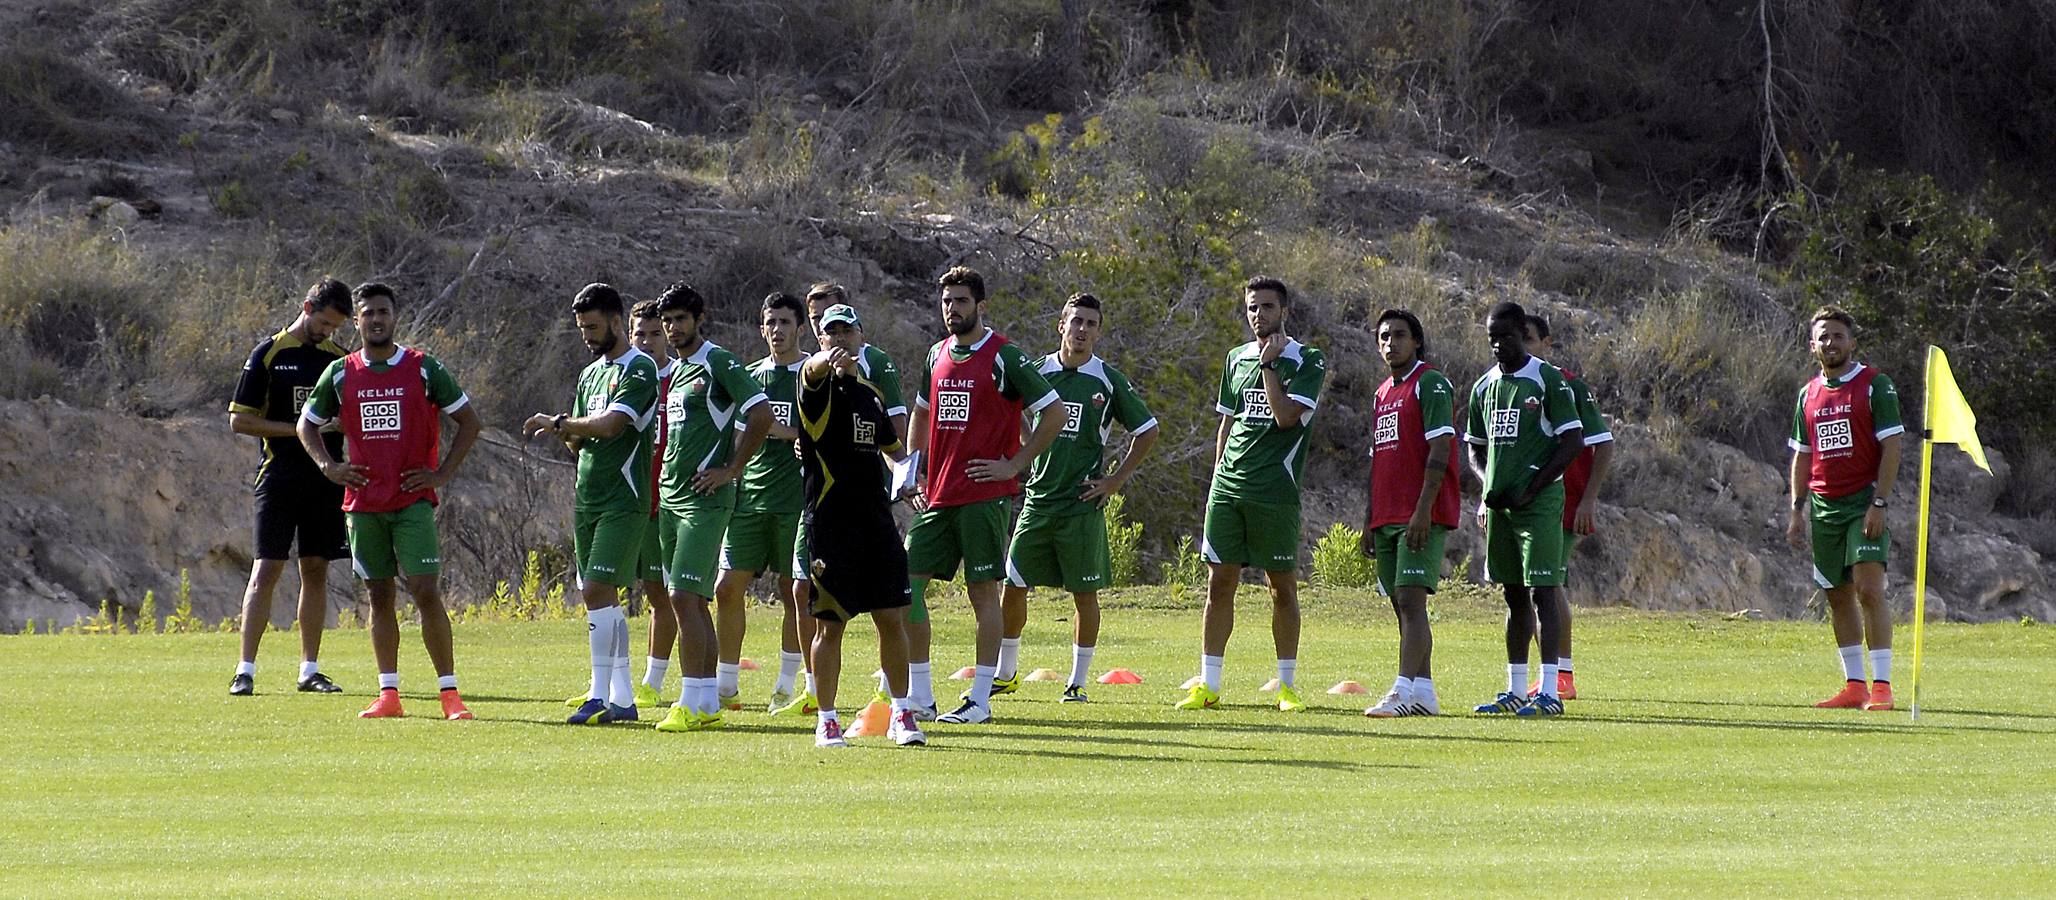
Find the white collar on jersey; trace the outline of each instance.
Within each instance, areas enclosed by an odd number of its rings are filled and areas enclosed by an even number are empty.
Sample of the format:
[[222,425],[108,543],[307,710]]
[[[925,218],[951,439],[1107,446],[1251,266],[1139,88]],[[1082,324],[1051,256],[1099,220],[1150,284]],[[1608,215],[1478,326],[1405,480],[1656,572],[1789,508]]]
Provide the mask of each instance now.
[[408,346],[395,344],[396,349],[393,355],[381,363],[370,360],[364,348],[360,348],[356,353],[361,363],[366,366],[377,365],[384,365],[389,367],[401,363],[405,358],[407,353],[412,352]]
[[1823,375],[1815,376],[1824,383],[1836,386],[1847,383],[1858,375],[1866,367],[1860,362],[1852,361],[1848,369],[1838,378],[1831,379]]

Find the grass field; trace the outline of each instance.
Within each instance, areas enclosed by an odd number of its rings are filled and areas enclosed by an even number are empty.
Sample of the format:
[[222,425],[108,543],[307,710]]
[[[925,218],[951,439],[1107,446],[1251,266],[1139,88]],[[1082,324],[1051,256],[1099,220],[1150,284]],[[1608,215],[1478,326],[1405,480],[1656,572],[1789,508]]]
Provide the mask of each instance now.
[[[1227,710],[1184,714],[1169,707],[1196,666],[1197,615],[1149,588],[1114,597],[1095,670],[1122,665],[1144,675],[1143,686],[1095,686],[1090,705],[1058,705],[1059,684],[1037,683],[997,703],[998,725],[930,728],[931,747],[898,749],[872,738],[841,754],[815,750],[808,721],[734,712],[726,732],[665,736],[642,726],[565,727],[560,701],[585,681],[585,639],[577,621],[459,626],[459,673],[478,722],[435,720],[432,680],[411,627],[402,646],[406,696],[416,719],[357,721],[374,681],[363,632],[331,632],[324,666],[349,692],[332,698],[292,693],[293,637],[268,639],[255,698],[228,698],[233,635],[0,637],[0,892],[9,895],[501,895],[851,893],[861,895],[1553,894],[1744,893],[2029,894],[2056,886],[2056,710],[2041,705],[2056,674],[2056,627],[1946,625],[1929,629],[1922,717],[1809,708],[1839,685],[1827,626],[1594,609],[1578,620],[1581,698],[1557,721],[1508,721],[1457,712],[1490,697],[1504,679],[1496,611],[1482,601],[1447,601],[1437,611],[1436,680],[1449,716],[1372,722],[1359,713],[1373,699],[1319,693],[1344,677],[1383,693],[1395,656],[1391,613],[1367,598],[1311,591],[1300,671],[1315,708],[1289,716],[1262,705],[1270,664],[1267,605],[1251,592],[1228,661]],[[1039,594],[1022,666],[1068,667],[1067,602]],[[968,662],[968,609],[959,599],[938,611],[938,673]],[[754,620],[747,655],[775,661],[773,616]],[[848,669],[870,672],[875,644],[853,628]],[[761,703],[773,673],[744,673],[744,698]],[[1902,629],[1901,680],[1910,661],[1910,629]]]

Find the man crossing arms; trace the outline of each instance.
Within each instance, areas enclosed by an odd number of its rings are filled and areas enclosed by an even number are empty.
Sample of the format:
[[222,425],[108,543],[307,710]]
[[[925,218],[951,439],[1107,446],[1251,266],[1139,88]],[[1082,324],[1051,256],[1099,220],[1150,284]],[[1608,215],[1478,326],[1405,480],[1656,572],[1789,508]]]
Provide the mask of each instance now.
[[1279,685],[1279,709],[1290,712],[1306,708],[1294,684],[1300,624],[1296,582],[1300,528],[1300,483],[1309,449],[1312,418],[1326,373],[1323,352],[1292,339],[1286,331],[1290,299],[1286,286],[1275,278],[1257,277],[1245,284],[1242,312],[1255,339],[1228,351],[1216,407],[1221,416],[1216,445],[1216,462],[1203,525],[1202,554],[1210,568],[1203,622],[1201,678],[1176,705],[1179,709],[1212,709],[1219,703],[1225,649],[1233,630],[1235,593],[1245,566],[1264,570],[1273,603],[1272,627]]
[[[433,357],[394,342],[396,297],[390,287],[374,282],[361,285],[353,292],[356,326],[365,346],[327,366],[297,425],[300,444],[325,477],[344,487],[343,508],[348,514],[350,544],[357,575],[366,583],[372,607],[370,622],[380,693],[360,717],[377,718],[404,716],[398,693],[398,632],[395,577],[406,574],[409,592],[420,614],[424,645],[438,675],[442,713],[448,720],[473,718],[458,694],[450,622],[439,592],[441,556],[434,514],[439,489],[447,484],[469,453],[481,430],[480,419],[450,373]],[[319,430],[334,420],[344,436],[348,462],[338,462],[329,452]],[[459,426],[447,457],[439,460],[440,418],[446,414]]]
[[535,413],[523,425],[524,439],[546,432],[564,442],[577,456],[574,517],[574,543],[581,597],[586,607],[592,680],[587,700],[567,719],[572,724],[592,724],[639,719],[630,673],[629,632],[618,592],[635,585],[649,503],[650,437],[659,378],[654,360],[629,343],[621,294],[607,283],[592,283],[581,289],[570,306],[586,350],[598,357],[581,372],[571,411],[564,413]]
[[[1062,702],[1081,702],[1099,630],[1098,590],[1110,586],[1112,567],[1102,506],[1127,483],[1159,437],[1156,420],[1124,374],[1094,354],[1103,326],[1101,302],[1088,292],[1070,296],[1059,314],[1060,350],[1044,358],[1037,367],[1061,400],[1037,415],[1062,418],[1064,424],[1052,447],[1036,458],[1025,488],[1025,503],[1007,554],[1007,583],[1003,598],[1004,625],[994,692],[1010,692],[1019,685],[1018,656],[1031,586],[1060,586],[1073,594],[1075,608],[1072,666]],[[1112,474],[1104,473],[1105,446],[1116,422],[1132,434],[1132,447]]]
[[[257,345],[243,369],[229,408],[232,431],[260,438],[261,461],[252,486],[255,503],[255,543],[251,575],[244,598],[241,621],[241,654],[229,692],[236,696],[253,694],[257,651],[269,622],[273,591],[297,540],[300,583],[298,613],[302,660],[296,686],[303,692],[333,693],[340,690],[319,668],[318,657],[326,616],[327,575],[330,561],[348,557],[341,488],[321,475],[297,440],[296,424],[319,376],[346,352],[329,339],[353,313],[349,286],[327,277],[309,288],[292,325]],[[332,457],[341,453],[341,435],[331,431],[323,437]]]
[[[1884,518],[1899,467],[1903,429],[1896,387],[1887,376],[1855,360],[1856,324],[1852,315],[1834,307],[1822,307],[1810,320],[1810,347],[1820,370],[1802,389],[1795,413],[1790,471],[1791,511],[1787,536],[1796,549],[1811,540],[1814,582],[1825,592],[1845,677],[1843,689],[1816,707],[1891,710],[1892,612],[1883,594],[1890,542]],[[1864,644],[1869,645],[1870,683],[1865,691]]]

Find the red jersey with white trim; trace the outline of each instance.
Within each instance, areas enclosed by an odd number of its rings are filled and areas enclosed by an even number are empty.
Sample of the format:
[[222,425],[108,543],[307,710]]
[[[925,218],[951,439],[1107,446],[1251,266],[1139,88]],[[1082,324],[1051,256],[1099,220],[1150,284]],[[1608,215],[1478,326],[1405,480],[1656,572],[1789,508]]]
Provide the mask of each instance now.
[[1876,481],[1881,460],[1881,441],[1904,431],[1896,388],[1888,377],[1858,362],[1835,380],[1817,374],[1801,391],[1795,415],[1794,431],[1789,444],[1795,452],[1810,456],[1809,491],[1828,499],[1847,497],[1868,488]]
[[434,490],[403,491],[403,473],[417,469],[435,469],[438,464],[441,409],[430,399],[420,352],[402,348],[399,358],[380,370],[368,365],[361,351],[345,356],[339,389],[340,420],[350,464],[367,466],[368,484],[345,488],[343,510],[350,512],[389,512],[403,509],[425,498],[432,504],[439,502]]
[[[1418,502],[1429,458],[1429,441],[1439,437],[1454,437],[1453,415],[1454,387],[1434,366],[1418,361],[1404,378],[1389,378],[1377,389],[1371,455],[1373,462],[1369,529],[1409,523]],[[1450,528],[1458,527],[1461,521],[1459,454],[1453,446],[1447,455],[1444,476],[1431,507],[1431,522]]]
[[956,506],[1009,496],[1019,491],[1019,479],[980,483],[969,476],[968,467],[974,459],[1007,459],[1020,451],[1021,401],[1003,394],[996,371],[1001,349],[1011,342],[993,332],[961,361],[951,352],[935,352],[931,361],[931,376],[927,385],[928,431],[926,469],[928,506],[938,508]]

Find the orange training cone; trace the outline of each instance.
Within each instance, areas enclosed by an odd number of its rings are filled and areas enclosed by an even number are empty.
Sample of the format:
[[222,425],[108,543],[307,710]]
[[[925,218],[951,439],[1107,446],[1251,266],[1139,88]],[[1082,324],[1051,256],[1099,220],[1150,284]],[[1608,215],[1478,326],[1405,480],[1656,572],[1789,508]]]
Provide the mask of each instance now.
[[866,707],[845,730],[846,737],[881,736],[887,733],[892,709],[887,702],[873,700]]
[[1278,679],[1274,677],[1265,683],[1259,690],[1265,693],[1274,693],[1278,691],[1280,687],[1280,683]]
[[966,666],[955,673],[953,677],[956,680],[970,680],[974,679],[976,674],[975,667],[970,666]]
[[1024,677],[1025,681],[1056,681],[1063,680],[1063,677],[1053,670],[1046,668],[1038,668]]
[[1142,684],[1142,678],[1134,672],[1124,668],[1115,668],[1102,675],[1097,681],[1102,684]]
[[1367,689],[1358,682],[1351,680],[1345,680],[1338,683],[1327,692],[1331,694],[1364,694],[1368,693]]
[[756,671],[761,670],[761,666],[751,658],[744,657],[739,659],[738,665],[738,669],[742,671]]

